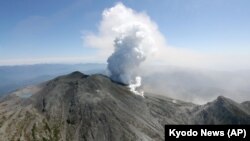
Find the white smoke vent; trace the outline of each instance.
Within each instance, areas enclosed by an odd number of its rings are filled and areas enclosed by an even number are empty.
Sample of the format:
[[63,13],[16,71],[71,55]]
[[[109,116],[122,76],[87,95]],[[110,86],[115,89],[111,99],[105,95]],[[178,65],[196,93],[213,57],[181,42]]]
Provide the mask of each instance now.
[[141,86],[141,77],[137,76],[135,79],[135,82],[130,84],[129,86],[130,90],[131,91],[136,94],[139,95],[143,96],[144,98],[144,92],[141,90],[139,90],[135,89]]

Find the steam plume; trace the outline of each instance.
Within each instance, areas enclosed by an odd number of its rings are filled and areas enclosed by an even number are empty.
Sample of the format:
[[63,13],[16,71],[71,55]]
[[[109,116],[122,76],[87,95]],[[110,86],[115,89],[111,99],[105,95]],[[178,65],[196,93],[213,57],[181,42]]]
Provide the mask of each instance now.
[[140,93],[136,91],[136,87],[140,87],[141,83],[141,79],[137,74],[137,70],[140,64],[146,59],[147,55],[147,47],[148,37],[143,26],[139,24],[134,24],[130,25],[123,25],[115,30],[119,33],[114,42],[115,50],[113,54],[108,58],[108,71],[109,69],[111,79],[125,84],[130,85],[131,90],[137,94],[143,95],[142,94],[144,93]]
[[147,26],[142,23],[138,22],[128,22],[130,23],[125,23],[113,29],[117,36],[115,37],[114,42],[114,50],[113,54],[109,57],[107,61],[108,63],[108,69],[112,80],[128,85],[129,85],[131,91],[135,93],[143,96],[143,92],[140,92],[135,89],[141,86],[141,79],[139,75],[138,69],[141,63],[155,50],[153,46],[153,42],[154,42],[150,35],[150,31]]
[[143,95],[143,92],[139,92],[137,88],[141,86],[141,81],[139,68],[142,63],[149,58],[154,51],[158,48],[158,44],[156,44],[155,39],[157,39],[157,43],[161,42],[161,36],[159,32],[155,23],[144,13],[139,13],[130,8],[126,7],[121,3],[119,3],[109,9],[105,9],[102,16],[102,20],[99,26],[99,34],[89,34],[83,38],[87,44],[88,42],[88,46],[98,48],[102,50],[100,57],[106,56],[108,64],[107,68],[109,72],[110,78],[115,81],[128,85],[131,91],[137,94]]

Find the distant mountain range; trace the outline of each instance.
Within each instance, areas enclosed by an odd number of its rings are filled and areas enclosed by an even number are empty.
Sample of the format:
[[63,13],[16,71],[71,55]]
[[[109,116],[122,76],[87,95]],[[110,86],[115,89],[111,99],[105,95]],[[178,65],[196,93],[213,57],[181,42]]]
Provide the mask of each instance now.
[[81,71],[85,72],[89,74],[95,73],[99,73],[105,70],[106,65],[104,64],[89,63],[87,64],[44,64],[30,65],[10,66],[0,66],[0,82],[1,80],[0,87],[0,96],[8,93],[17,89],[25,86],[37,84],[41,82],[49,80],[56,77],[60,75],[63,75],[69,73],[73,71]]
[[74,72],[70,74],[58,77],[52,80],[36,85],[27,87],[16,91],[1,99],[0,104],[0,139],[5,141],[14,140],[25,141],[29,140],[40,141],[50,140],[55,141],[65,140],[70,141],[109,141],[114,140],[127,141],[131,140],[136,141],[160,141],[164,140],[164,124],[250,124],[250,114],[249,101],[238,103],[230,99],[220,96],[215,100],[203,105],[199,105],[149,93],[145,93],[145,98],[131,93],[127,86],[122,85],[112,81],[108,77],[99,74],[87,75],[78,72]]

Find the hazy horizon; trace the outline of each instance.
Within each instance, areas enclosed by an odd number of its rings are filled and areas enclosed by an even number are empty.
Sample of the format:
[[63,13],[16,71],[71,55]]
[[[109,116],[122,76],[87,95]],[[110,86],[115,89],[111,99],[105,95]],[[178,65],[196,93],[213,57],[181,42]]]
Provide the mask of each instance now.
[[[250,91],[249,78],[250,71],[218,71],[198,70],[174,67],[166,66],[160,70],[144,70],[142,74],[142,84],[144,91],[156,94],[191,102],[198,104],[203,104],[210,101],[214,100],[217,96],[221,95],[232,99],[238,102],[249,101],[250,99],[249,95]],[[72,65],[62,64],[38,64],[36,65],[6,66],[0,66],[0,79],[6,83],[0,83],[0,95],[21,88],[31,85],[35,85],[54,78],[61,75],[65,75],[70,73],[74,71],[80,71],[85,74],[101,73],[106,74],[106,64],[76,64]]]

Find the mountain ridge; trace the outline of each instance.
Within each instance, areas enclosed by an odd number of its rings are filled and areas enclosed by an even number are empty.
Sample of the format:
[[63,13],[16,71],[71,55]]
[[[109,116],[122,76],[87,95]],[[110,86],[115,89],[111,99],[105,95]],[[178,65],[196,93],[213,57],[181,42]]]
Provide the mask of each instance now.
[[54,140],[73,140],[77,141],[90,140],[125,140],[164,140],[164,124],[250,124],[250,116],[247,107],[247,102],[241,104],[221,96],[214,101],[203,105],[198,105],[157,95],[146,93],[144,97],[133,94],[128,87],[114,82],[108,77],[100,74],[86,75],[78,71],[67,75],[61,76],[41,84],[14,92],[0,101],[0,140]]

